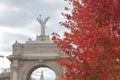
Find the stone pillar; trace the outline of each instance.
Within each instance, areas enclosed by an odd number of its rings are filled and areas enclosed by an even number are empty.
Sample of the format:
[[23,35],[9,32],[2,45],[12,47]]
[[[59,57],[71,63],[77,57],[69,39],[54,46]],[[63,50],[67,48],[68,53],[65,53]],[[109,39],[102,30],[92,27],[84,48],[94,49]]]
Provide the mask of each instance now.
[[18,60],[13,60],[13,62],[11,64],[11,73],[10,80],[18,80]]
[[12,71],[13,76],[12,74],[12,80],[17,80],[17,70],[15,69],[13,70]]

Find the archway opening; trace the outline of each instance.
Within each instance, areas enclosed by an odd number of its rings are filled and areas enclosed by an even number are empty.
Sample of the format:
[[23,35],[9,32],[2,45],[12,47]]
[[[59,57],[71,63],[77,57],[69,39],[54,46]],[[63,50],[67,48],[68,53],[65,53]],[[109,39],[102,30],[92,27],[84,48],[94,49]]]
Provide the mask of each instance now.
[[40,67],[36,69],[32,72],[32,73],[30,77],[31,77],[31,80],[56,80],[56,76],[55,72],[51,69],[46,67]]

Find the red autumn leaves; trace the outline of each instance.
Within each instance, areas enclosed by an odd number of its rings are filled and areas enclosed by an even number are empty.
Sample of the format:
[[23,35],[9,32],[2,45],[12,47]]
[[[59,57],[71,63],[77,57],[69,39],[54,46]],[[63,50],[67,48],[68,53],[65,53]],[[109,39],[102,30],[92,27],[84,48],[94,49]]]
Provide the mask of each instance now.
[[[119,25],[120,21],[120,0],[82,0],[82,2],[81,2],[78,0],[68,0],[68,2],[72,4],[73,8],[72,10],[71,8],[71,13],[65,13],[67,14],[62,13],[63,16],[65,16],[66,20],[67,21],[59,23],[70,30],[70,32],[65,32],[64,34],[64,38],[60,38],[60,37],[58,34],[54,33],[52,38],[57,46],[59,47],[62,52],[64,52],[68,57],[69,55],[69,59],[67,59],[63,58],[59,59],[59,63],[66,68],[64,80],[81,80],[79,79],[88,80],[103,80],[112,79],[118,80],[118,79],[120,75],[120,71],[119,73],[120,67],[120,29]],[[66,7],[65,9],[68,11],[70,9]],[[112,76],[112,75],[116,75],[117,76]]]

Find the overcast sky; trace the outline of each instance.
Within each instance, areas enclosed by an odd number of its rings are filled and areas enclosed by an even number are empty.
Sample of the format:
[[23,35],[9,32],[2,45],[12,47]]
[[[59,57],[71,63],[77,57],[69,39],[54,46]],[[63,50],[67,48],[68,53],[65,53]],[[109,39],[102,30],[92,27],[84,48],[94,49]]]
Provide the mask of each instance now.
[[[43,70],[43,74],[44,80],[55,80],[56,78],[56,76],[55,71],[54,73],[51,69],[47,68],[39,68],[37,69],[32,73],[31,78],[36,80],[40,80],[41,73]],[[52,77],[51,78],[51,76],[52,76]]]
[[[64,9],[64,6],[67,4],[63,1],[65,0],[0,0],[0,55],[8,56],[8,55],[12,54],[12,46],[13,44],[16,40],[21,43],[25,43],[30,37],[33,41],[34,39],[35,41],[36,35],[40,35],[40,25],[37,21],[36,18],[41,14],[43,18],[50,16],[50,18],[48,22],[47,21],[47,26],[46,33],[49,35],[51,35],[52,32],[56,32],[61,33],[63,30],[63,28],[59,27],[59,21],[61,21],[63,20],[63,16],[62,18],[61,13]],[[4,62],[5,63],[1,62],[4,60],[1,58],[0,58],[0,69],[4,63],[4,67],[9,67],[10,63],[5,57]]]

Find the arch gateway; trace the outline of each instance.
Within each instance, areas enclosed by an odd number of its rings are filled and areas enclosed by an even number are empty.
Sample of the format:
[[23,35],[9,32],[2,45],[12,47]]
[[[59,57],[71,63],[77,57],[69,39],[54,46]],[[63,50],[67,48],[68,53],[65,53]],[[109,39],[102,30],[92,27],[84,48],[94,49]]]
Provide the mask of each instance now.
[[59,65],[58,65],[57,61],[57,57],[63,56],[64,57],[66,56],[62,53],[60,51],[53,43],[50,39],[49,36],[45,35],[44,36],[42,32],[42,35],[36,37],[36,40],[32,41],[30,38],[28,41],[27,40],[25,44],[17,42],[17,40],[13,45],[13,54],[9,56],[8,57],[8,58],[11,62],[11,66],[10,64],[11,69],[10,76],[10,80],[30,80],[30,76],[34,70],[40,67],[46,67],[51,69],[55,72],[56,76],[56,80],[62,80],[60,76],[63,71],[63,68]]

